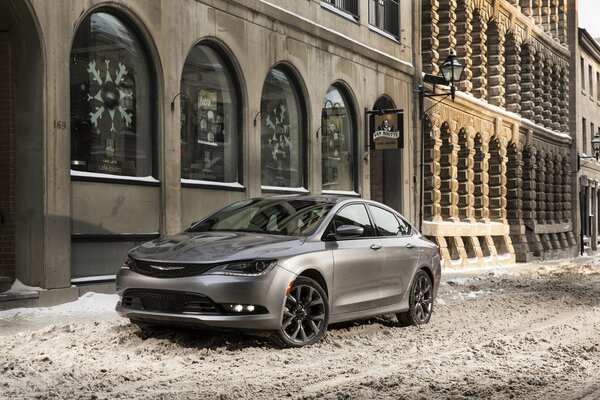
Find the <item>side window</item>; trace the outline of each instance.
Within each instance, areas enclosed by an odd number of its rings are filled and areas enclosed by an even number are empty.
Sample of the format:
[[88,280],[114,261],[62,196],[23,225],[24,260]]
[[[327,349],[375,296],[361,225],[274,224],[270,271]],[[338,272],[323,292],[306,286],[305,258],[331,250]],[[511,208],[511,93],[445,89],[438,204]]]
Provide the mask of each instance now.
[[380,236],[404,236],[410,234],[410,226],[404,221],[398,218],[391,212],[375,206],[369,206],[369,210],[373,216],[375,226],[376,226]]
[[407,222],[400,218],[398,218],[399,226],[399,235],[404,236],[408,236],[412,234],[412,229],[410,225]]
[[352,204],[342,209],[333,219],[333,226],[335,229],[343,225],[352,225],[362,227],[364,230],[362,237],[371,237],[375,236],[375,232],[373,226],[372,226],[367,212],[365,208],[362,204]]

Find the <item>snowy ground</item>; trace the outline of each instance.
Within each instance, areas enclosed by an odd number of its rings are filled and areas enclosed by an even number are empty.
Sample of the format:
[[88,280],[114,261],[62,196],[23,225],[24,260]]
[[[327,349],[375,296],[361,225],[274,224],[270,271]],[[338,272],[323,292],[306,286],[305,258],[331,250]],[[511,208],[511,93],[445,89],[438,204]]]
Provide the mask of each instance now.
[[348,398],[441,399],[489,398],[506,399],[600,399],[600,262],[588,258],[587,262],[535,265],[520,271],[498,269],[460,274],[446,273],[430,324],[424,327],[399,328],[393,316],[331,326],[323,342],[305,349],[277,349],[264,339],[235,334],[167,329],[142,331],[119,319],[113,311],[116,295],[87,294],[77,302],[52,308],[0,311],[0,399],[232,399],[243,398],[344,399]]

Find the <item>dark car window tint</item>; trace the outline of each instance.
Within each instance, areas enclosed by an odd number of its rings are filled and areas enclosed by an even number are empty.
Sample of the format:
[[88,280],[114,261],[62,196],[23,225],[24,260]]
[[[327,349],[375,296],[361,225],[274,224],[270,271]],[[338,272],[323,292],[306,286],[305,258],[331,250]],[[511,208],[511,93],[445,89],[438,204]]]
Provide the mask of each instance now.
[[410,234],[410,226],[405,222],[399,219],[392,213],[379,207],[369,206],[372,216],[373,214],[374,223],[378,231],[381,236],[404,236]]
[[398,218],[399,226],[399,234],[402,236],[408,236],[412,234],[412,229],[410,225],[407,222],[400,218]]
[[353,204],[343,208],[333,219],[333,224],[336,229],[343,225],[352,225],[362,227],[364,230],[362,237],[371,237],[375,236],[374,229],[371,223],[367,212],[365,208],[362,204]]
[[190,232],[223,231],[253,232],[293,236],[305,236],[314,231],[334,205],[324,202],[305,200],[259,199],[248,201],[243,201],[229,206],[217,212],[189,229]]

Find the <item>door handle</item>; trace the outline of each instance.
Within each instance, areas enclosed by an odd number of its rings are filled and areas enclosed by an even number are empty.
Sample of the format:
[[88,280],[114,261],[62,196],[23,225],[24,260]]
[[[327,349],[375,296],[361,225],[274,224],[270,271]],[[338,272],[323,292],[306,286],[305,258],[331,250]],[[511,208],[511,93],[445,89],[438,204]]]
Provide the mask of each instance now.
[[373,250],[378,250],[382,248],[382,246],[377,244],[373,244],[369,247]]
[[415,248],[415,245],[410,243],[408,243],[407,245],[406,243],[406,248]]

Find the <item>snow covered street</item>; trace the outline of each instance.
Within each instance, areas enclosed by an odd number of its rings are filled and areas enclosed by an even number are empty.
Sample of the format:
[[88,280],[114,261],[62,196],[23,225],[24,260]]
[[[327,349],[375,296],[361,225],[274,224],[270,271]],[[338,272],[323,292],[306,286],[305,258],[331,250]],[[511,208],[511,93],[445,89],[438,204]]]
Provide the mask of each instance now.
[[304,349],[278,349],[263,338],[239,334],[175,329],[141,330],[118,317],[113,310],[117,295],[86,294],[76,302],[45,309],[21,309],[0,311],[0,399],[220,399],[255,398],[342,399],[351,398],[450,399],[474,398],[521,399],[600,399],[600,260],[583,262],[539,264],[520,272],[509,269],[497,269],[468,274],[448,273],[443,279],[431,322],[423,327],[397,327],[393,316],[330,326],[324,341]]

